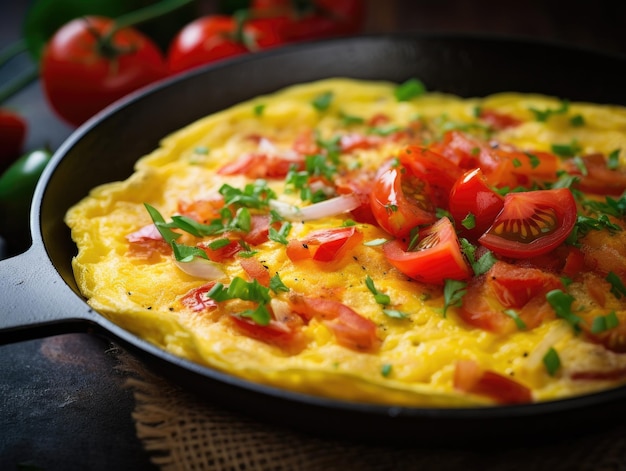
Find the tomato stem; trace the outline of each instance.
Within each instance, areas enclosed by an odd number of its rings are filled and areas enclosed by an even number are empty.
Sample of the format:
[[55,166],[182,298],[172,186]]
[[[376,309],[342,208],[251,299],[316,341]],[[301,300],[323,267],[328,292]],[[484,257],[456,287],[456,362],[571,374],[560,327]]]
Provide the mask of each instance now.
[[20,39],[3,49],[0,53],[0,67],[8,62],[15,57],[22,53],[27,51],[26,40]]
[[113,27],[104,38],[105,40],[109,41],[118,30],[160,17],[173,11],[194,1],[195,0],[163,0],[142,8],[135,10],[116,18]]

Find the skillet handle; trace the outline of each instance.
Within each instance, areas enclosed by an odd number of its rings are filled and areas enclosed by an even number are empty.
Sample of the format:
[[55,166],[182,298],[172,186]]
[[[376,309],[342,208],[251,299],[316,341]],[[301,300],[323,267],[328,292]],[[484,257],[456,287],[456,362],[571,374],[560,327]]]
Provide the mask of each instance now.
[[90,331],[95,324],[96,315],[90,310],[88,305],[80,300],[63,281],[49,260],[42,246],[33,246],[25,252],[8,259],[0,261],[0,345],[65,333]]

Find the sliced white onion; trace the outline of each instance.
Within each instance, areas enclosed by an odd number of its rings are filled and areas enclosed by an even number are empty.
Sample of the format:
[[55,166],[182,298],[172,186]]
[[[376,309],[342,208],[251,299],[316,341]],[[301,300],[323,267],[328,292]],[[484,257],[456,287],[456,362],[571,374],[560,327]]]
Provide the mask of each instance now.
[[174,264],[182,271],[191,276],[208,280],[216,280],[222,278],[225,274],[220,265],[212,261],[196,257],[194,259],[188,262],[183,262],[174,260]]
[[269,200],[270,207],[285,219],[293,221],[307,221],[340,215],[346,213],[359,207],[361,203],[355,195],[352,194],[348,195],[343,195],[307,206],[301,208],[287,203],[276,200]]

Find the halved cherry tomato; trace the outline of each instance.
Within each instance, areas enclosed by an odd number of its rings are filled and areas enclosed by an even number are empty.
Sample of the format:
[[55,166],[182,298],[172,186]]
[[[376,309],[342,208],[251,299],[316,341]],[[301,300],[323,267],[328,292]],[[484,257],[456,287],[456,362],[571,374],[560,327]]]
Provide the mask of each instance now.
[[52,107],[58,115],[71,124],[79,125],[112,102],[145,85],[165,77],[167,73],[165,62],[159,49],[149,38],[133,28],[124,28],[115,32],[111,38],[107,40],[107,35],[114,26],[114,20],[102,17],[91,16],[78,18],[69,22],[58,30],[51,39],[44,50],[41,62],[42,82],[45,93]]
[[[504,198],[489,187],[480,168],[476,168],[467,172],[458,179],[451,190],[448,210],[454,218],[456,227],[462,234],[475,239],[481,236],[491,225],[504,206]],[[474,227],[465,227],[462,223],[470,214],[474,217]]]
[[615,169],[610,169],[604,155],[597,153],[581,157],[582,165],[586,170],[586,174],[582,173],[580,165],[572,160],[568,160],[564,162],[565,167],[568,173],[578,176],[579,180],[575,185],[575,187],[585,192],[604,195],[622,195],[626,189],[626,172],[623,168]]
[[450,191],[457,180],[463,173],[461,169],[444,157],[425,147],[411,145],[403,148],[399,154],[399,161],[409,172],[420,180],[428,182],[431,191],[430,196],[433,203],[438,207],[447,207],[449,198]]
[[435,209],[430,199],[430,188],[427,182],[412,175],[402,166],[396,166],[388,169],[377,178],[370,194],[370,205],[374,216],[379,225],[387,232],[397,237],[406,237],[415,227],[436,222]]
[[349,227],[344,227],[328,229],[322,229],[310,232],[304,239],[289,241],[286,251],[288,257],[293,261],[308,259],[320,262],[328,262],[337,261],[342,258],[362,241],[363,235],[353,226]]
[[376,334],[376,324],[370,320],[362,316],[347,306],[335,300],[319,298],[311,298],[297,295],[290,298],[290,305],[293,311],[309,319],[315,318],[324,324],[334,333],[338,343],[348,348],[359,351],[370,352],[376,351],[381,343]]
[[434,224],[420,231],[418,245],[414,251],[406,251],[407,244],[398,239],[383,244],[383,251],[386,258],[393,266],[406,275],[416,280],[426,283],[443,284],[446,279],[465,280],[471,276],[471,270],[461,251],[458,239],[453,226],[447,217],[443,217]]
[[459,390],[479,395],[487,396],[499,403],[504,404],[519,404],[532,402],[532,394],[529,388],[510,378],[490,370],[484,370],[475,362],[471,360],[460,360],[456,363],[454,379],[454,387]]
[[575,225],[577,218],[577,212],[576,203],[570,189],[556,189],[525,192],[509,193],[505,196],[504,207],[492,225],[479,240],[481,244],[499,255],[515,258],[527,258],[547,253],[553,250],[566,240]]
[[241,24],[234,17],[223,15],[209,15],[197,19],[184,27],[173,40],[168,51],[168,65],[171,73],[177,73],[212,62],[234,56],[244,54],[257,49],[262,49],[282,44],[282,39],[277,31],[275,22],[263,19],[248,21]]
[[370,172],[362,171],[357,171],[342,175],[338,175],[334,182],[337,194],[341,195],[346,194],[356,195],[361,205],[349,213],[357,222],[377,225],[377,221],[373,214],[370,203],[370,194],[372,190],[372,183],[373,177]]

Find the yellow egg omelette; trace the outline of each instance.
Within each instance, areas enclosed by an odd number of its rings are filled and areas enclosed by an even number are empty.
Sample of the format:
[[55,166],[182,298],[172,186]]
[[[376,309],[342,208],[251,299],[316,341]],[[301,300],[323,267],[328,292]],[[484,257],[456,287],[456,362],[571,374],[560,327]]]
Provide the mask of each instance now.
[[427,91],[417,78],[401,84],[337,78],[297,85],[237,105],[200,120],[164,138],[159,148],[140,159],[128,180],[100,185],[67,212],[66,221],[79,250],[72,264],[80,290],[92,308],[129,331],[174,354],[247,380],[303,393],[350,401],[420,407],[461,407],[527,403],[554,400],[617,387],[626,381],[626,169],[626,109],[533,94],[505,93],[470,99]]

